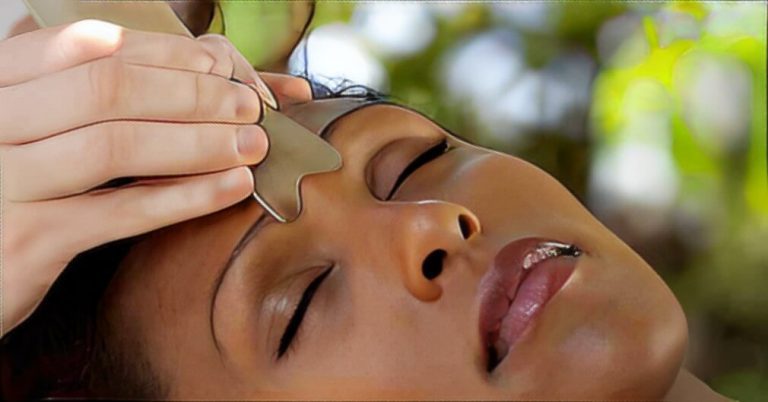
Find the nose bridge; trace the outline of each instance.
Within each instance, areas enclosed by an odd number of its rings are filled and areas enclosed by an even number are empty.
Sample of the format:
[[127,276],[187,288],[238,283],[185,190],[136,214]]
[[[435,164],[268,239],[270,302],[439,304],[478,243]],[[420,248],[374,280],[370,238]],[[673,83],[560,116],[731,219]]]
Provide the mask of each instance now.
[[[449,274],[463,256],[467,257],[470,251],[467,242],[481,231],[481,224],[475,214],[464,206],[444,201],[394,202],[371,203],[370,196],[339,184],[329,175],[308,177],[305,196],[310,203],[321,205],[320,198],[328,205],[344,205],[344,209],[306,209],[302,218],[307,222],[314,222],[325,228],[323,235],[333,240],[334,248],[341,250],[353,248],[355,252],[347,254],[350,267],[377,270],[376,276],[406,287],[411,296],[423,301],[435,301],[442,295],[442,276]],[[336,191],[321,191],[321,189],[331,187],[331,183],[336,183]]]
[[424,301],[432,301],[438,299],[442,293],[440,275],[450,275],[444,270],[450,270],[457,256],[466,252],[468,240],[480,231],[480,224],[476,216],[465,207],[452,203],[440,201],[425,201],[414,203],[405,203],[394,206],[397,218],[391,221],[392,246],[395,251],[391,256],[399,270],[400,279],[413,296]]

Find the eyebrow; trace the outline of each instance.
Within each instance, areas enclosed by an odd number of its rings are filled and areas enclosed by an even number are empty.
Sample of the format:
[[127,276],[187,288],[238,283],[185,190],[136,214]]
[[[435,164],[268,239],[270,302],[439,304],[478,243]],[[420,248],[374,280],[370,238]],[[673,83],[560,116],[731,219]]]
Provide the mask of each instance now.
[[[278,222],[273,219],[268,219],[270,216],[265,210],[262,215],[258,218],[238,241],[232,253],[224,265],[216,279],[212,288],[212,294],[209,309],[209,327],[214,344],[220,356],[224,357],[224,352],[218,339],[215,328],[214,321],[214,310],[221,286],[228,272],[247,245],[258,236],[262,229],[272,223]],[[349,112],[341,115],[334,119],[319,133],[319,137],[330,143],[331,136],[337,131],[336,123],[343,118],[360,110],[366,108],[364,106]]]
[[264,227],[276,222],[274,219],[267,219],[271,216],[265,211],[255,221],[238,241],[232,253],[218,275],[214,283],[212,290],[212,294],[209,311],[209,326],[214,344],[219,354],[223,356],[223,352],[215,330],[214,319],[214,308],[219,294],[220,288],[226,275],[230,270],[241,253],[250,242],[257,237]]

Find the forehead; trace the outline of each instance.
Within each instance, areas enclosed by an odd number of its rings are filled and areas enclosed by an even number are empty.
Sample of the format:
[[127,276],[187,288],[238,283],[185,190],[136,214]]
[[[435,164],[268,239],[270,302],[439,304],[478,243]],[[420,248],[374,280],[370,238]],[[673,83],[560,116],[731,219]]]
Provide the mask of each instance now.
[[[153,233],[133,248],[131,255],[141,255],[142,266],[153,266],[152,270],[138,269],[136,271],[148,271],[143,274],[155,277],[158,292],[165,288],[159,284],[166,282],[158,277],[163,276],[172,280],[198,278],[210,282],[217,271],[211,267],[221,267],[227,261],[239,239],[265,211],[250,197],[240,203],[220,212],[177,224]],[[371,148],[375,142],[384,141],[393,136],[411,133],[415,135],[442,129],[420,114],[404,107],[388,104],[375,104],[361,108],[338,119],[327,129],[327,138],[343,155],[345,160],[353,159],[357,150],[364,147]],[[184,266],[186,261],[195,261],[194,265]],[[141,275],[137,273],[123,275]]]
[[[403,106],[386,103],[379,103],[366,106],[336,120],[329,126],[324,134],[325,138],[335,146],[341,150],[346,148],[346,144],[358,140],[365,142],[372,138],[398,136],[409,134],[417,135],[425,131],[432,132],[445,132],[445,130],[430,119],[416,111]],[[360,133],[366,133],[365,137]]]
[[[174,371],[175,367],[193,365],[195,356],[205,361],[219,361],[212,342],[204,342],[210,333],[208,313],[218,276],[242,237],[264,212],[255,200],[249,197],[241,203],[220,212],[178,224],[152,233],[134,247],[115,278],[111,300],[108,304],[127,334],[144,334],[152,339],[147,343],[150,352],[161,365],[167,363],[173,365],[160,368],[164,371]],[[329,141],[342,153],[346,166],[354,170],[356,156],[368,153],[397,136],[422,134],[442,130],[427,118],[409,109],[389,104],[376,104],[359,109],[335,121],[329,130]],[[169,344],[177,347],[183,343],[186,351],[178,354],[168,348]]]

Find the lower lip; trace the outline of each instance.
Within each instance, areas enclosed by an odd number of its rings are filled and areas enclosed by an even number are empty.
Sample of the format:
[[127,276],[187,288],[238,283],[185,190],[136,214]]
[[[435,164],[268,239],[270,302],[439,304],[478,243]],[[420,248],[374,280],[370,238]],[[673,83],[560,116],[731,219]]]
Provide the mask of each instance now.
[[558,257],[545,260],[535,265],[523,279],[509,308],[502,320],[499,335],[500,354],[503,358],[500,364],[504,362],[514,346],[524,334],[526,330],[539,315],[547,303],[563,286],[575,269],[578,259],[573,257]]

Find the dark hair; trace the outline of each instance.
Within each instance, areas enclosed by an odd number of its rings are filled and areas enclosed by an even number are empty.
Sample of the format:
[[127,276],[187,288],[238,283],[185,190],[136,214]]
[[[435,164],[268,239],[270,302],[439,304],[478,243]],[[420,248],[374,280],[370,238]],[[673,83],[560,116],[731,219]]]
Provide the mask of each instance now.
[[93,397],[108,394],[134,398],[156,397],[162,394],[162,387],[146,361],[140,350],[131,350],[129,357],[123,348],[117,347],[111,325],[101,307],[101,300],[107,286],[135,239],[128,239],[107,244],[82,253],[72,260],[53,285],[33,314],[2,339],[0,349],[0,363],[2,367],[0,398],[7,401],[37,399],[49,397]]

